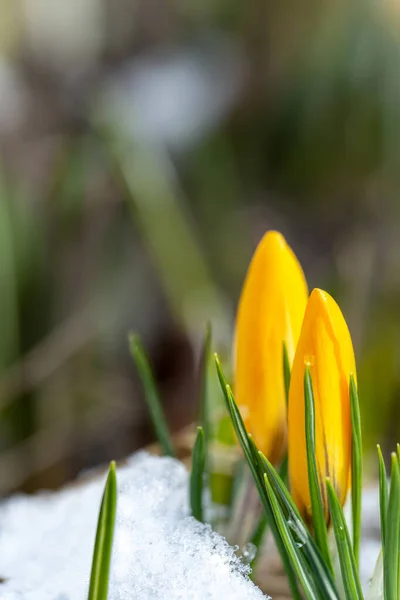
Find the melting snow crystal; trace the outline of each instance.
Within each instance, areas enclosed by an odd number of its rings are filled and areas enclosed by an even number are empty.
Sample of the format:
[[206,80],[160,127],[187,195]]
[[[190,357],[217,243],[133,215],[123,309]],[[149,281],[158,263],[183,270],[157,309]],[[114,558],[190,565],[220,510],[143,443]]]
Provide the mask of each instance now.
[[[109,593],[109,600],[253,600],[265,598],[247,577],[248,569],[236,557],[233,550],[223,538],[188,515],[187,499],[188,475],[183,466],[173,459],[151,457],[143,452],[131,458],[127,466],[117,469],[118,501]],[[32,498],[21,496],[6,501],[0,507],[0,576],[7,580],[0,585],[0,600],[86,600],[97,519],[105,478],[52,494],[42,494]]]

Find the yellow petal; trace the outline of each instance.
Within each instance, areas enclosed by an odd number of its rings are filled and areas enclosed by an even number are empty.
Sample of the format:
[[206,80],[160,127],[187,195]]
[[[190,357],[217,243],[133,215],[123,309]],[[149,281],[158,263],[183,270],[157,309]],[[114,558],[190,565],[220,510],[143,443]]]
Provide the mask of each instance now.
[[330,476],[342,506],[346,498],[350,475],[351,447],[351,420],[349,390],[349,379],[352,372],[356,377],[354,353],[350,333],[339,307],[330,295],[320,289],[314,289],[308,301],[300,336],[293,363],[289,397],[288,420],[289,474],[292,495],[303,516],[311,517],[311,506],[308,482],[305,435],[304,380],[305,365],[309,363],[315,400],[316,450],[317,466],[326,516],[328,515],[326,496],[325,478]]
[[287,440],[286,407],[283,372],[283,342],[286,342],[290,364],[292,362],[301,327],[308,296],[307,284],[299,262],[281,234],[270,230],[262,238],[251,261],[242,291],[237,314],[235,348],[235,395],[249,432],[251,432],[257,445],[271,461],[276,462],[281,458],[286,449]]

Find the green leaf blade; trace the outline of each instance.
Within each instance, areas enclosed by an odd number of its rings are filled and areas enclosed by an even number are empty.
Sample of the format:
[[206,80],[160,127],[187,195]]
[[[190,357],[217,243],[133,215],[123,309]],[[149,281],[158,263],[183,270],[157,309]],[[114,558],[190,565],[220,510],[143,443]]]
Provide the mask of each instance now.
[[362,489],[362,439],[360,411],[357,388],[353,374],[350,374],[350,398],[352,431],[352,453],[351,457],[352,473],[351,495],[352,509],[353,535],[353,549],[357,570],[359,565],[361,530]]
[[284,384],[285,390],[286,402],[288,405],[289,397],[289,392],[291,376],[291,369],[290,364],[286,342],[283,342],[283,364]]
[[111,462],[104,491],[98,520],[94,550],[93,555],[88,600],[107,600],[112,547],[114,531],[117,499],[117,484],[116,477],[115,462]]
[[134,361],[142,384],[144,389],[146,401],[155,431],[159,442],[165,455],[176,458],[176,454],[169,429],[167,424],[159,395],[148,359],[138,334],[129,334],[129,344],[131,355]]
[[399,466],[397,456],[394,452],[392,458],[391,480],[388,504],[386,528],[386,535],[384,557],[384,580],[385,600],[398,600],[399,573],[398,575],[399,551],[400,513],[400,481]]
[[336,542],[345,593],[347,600],[363,600],[363,595],[357,569],[349,533],[342,509],[331,481],[327,478],[326,482],[329,505]]
[[199,420],[204,432],[205,443],[207,449],[211,434],[211,426],[209,400],[209,389],[208,373],[210,362],[212,338],[212,333],[211,324],[208,322],[206,329],[204,340],[200,369],[200,401]]
[[385,550],[386,528],[387,513],[388,507],[388,494],[387,473],[381,449],[379,445],[377,445],[378,458],[379,464],[379,492],[380,514],[381,531],[382,545],[382,549],[383,555]]
[[226,406],[232,420],[237,437],[240,443],[244,446],[243,451],[251,457],[251,451],[247,436],[247,432],[235,401],[223,373],[219,360],[218,355],[214,353],[214,358],[217,370],[217,373],[224,397]]
[[264,474],[264,481],[268,496],[279,533],[294,569],[305,593],[307,600],[318,600],[318,594],[313,581],[308,572],[304,561],[293,539],[289,528],[266,474]]
[[315,435],[315,407],[310,368],[306,366],[304,378],[305,419],[305,430],[307,461],[309,485],[312,515],[315,534],[316,543],[320,551],[329,570],[333,574],[333,566],[329,548],[327,531],[324,508],[322,501],[321,490],[319,482],[316,458]]
[[282,560],[283,565],[288,578],[293,600],[301,600],[301,596],[294,571],[284,545],[281,539],[274,519],[272,510],[260,472],[258,459],[254,455],[252,447],[248,439],[247,432],[233,396],[226,382],[219,360],[218,355],[214,353],[214,358],[217,370],[219,380],[224,397],[227,409],[229,413],[238,439],[257,488],[269,525]]
[[203,522],[204,518],[203,513],[203,491],[205,462],[205,436],[202,427],[197,427],[197,434],[193,450],[192,459],[192,467],[190,479],[190,503],[192,515],[194,517],[199,521]]
[[285,484],[277,471],[263,454],[259,452],[260,459],[263,467],[268,476],[269,481],[289,523],[291,523],[292,530],[296,532],[299,542],[301,545],[300,550],[304,555],[307,562],[310,568],[315,575],[314,579],[322,597],[326,600],[338,600],[339,596],[333,579],[331,573],[327,567],[317,546],[301,516]]

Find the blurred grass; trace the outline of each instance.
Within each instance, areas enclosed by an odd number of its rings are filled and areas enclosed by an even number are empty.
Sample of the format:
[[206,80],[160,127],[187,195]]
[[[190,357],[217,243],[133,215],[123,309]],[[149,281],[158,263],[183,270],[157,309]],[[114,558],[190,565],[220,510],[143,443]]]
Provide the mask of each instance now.
[[[343,308],[356,344],[365,443],[372,450],[378,440],[389,450],[398,434],[400,288],[398,174],[400,127],[400,24],[398,7],[388,2],[378,6],[359,0],[349,5],[308,2],[300,7],[288,0],[277,8],[260,2],[164,5],[156,15],[143,0],[107,7],[99,0],[102,27],[95,44],[74,56],[74,27],[66,50],[49,29],[43,39],[55,52],[44,51],[37,32],[52,26],[31,4],[29,27],[19,2],[3,19],[15,25],[0,51],[0,84],[5,100],[0,102],[0,492],[61,484],[84,467],[124,455],[150,441],[152,435],[125,344],[127,330],[138,330],[149,348],[171,428],[183,427],[195,415],[195,363],[198,359],[205,322],[211,319],[218,352],[229,360],[235,306],[248,261],[260,236],[268,227],[282,230],[300,257],[310,283],[332,290]],[[107,102],[115,80],[122,81],[120,88],[132,113]],[[161,123],[145,136],[143,123]],[[88,16],[76,5],[80,28]],[[150,79],[132,78],[131,68]],[[190,111],[190,99],[201,99]],[[168,138],[175,122],[176,137]]]

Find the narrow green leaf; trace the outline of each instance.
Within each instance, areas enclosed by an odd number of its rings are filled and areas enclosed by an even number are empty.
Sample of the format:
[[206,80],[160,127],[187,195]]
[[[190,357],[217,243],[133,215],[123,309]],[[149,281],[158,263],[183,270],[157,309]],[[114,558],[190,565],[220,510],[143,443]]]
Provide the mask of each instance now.
[[350,399],[351,411],[352,433],[352,453],[351,457],[352,477],[351,491],[352,511],[353,537],[353,549],[357,570],[359,566],[360,543],[361,533],[361,519],[362,497],[362,437],[360,411],[357,388],[353,374],[350,374]]
[[344,589],[347,600],[363,600],[363,595],[354,556],[349,533],[342,509],[331,481],[327,477],[326,481],[328,498],[330,511],[337,547]]
[[264,474],[264,480],[266,489],[280,537],[284,544],[292,565],[301,584],[308,600],[318,600],[318,595],[313,580],[311,579],[300,554],[298,548],[293,540],[289,527],[266,474]]
[[[217,370],[219,380],[223,393],[227,408],[236,432],[239,442],[245,444],[245,450],[251,458],[250,446],[247,437],[247,432],[235,401],[231,402],[231,395],[233,399],[233,394],[228,393],[230,389],[225,379],[219,360],[218,355],[214,353],[214,358]],[[232,410],[236,413],[236,422],[233,418]]]
[[378,444],[377,446],[379,465],[379,490],[380,512],[381,533],[382,543],[382,549],[383,555],[385,551],[386,529],[386,525],[388,505],[388,493],[387,474],[385,465],[383,457],[380,446]]
[[321,488],[319,482],[316,458],[315,437],[315,407],[310,368],[306,366],[304,378],[305,420],[305,430],[309,487],[311,502],[311,507],[316,543],[320,551],[329,570],[333,575],[333,567],[329,547],[324,508],[321,493]]
[[190,502],[192,515],[199,521],[203,522],[203,489],[205,460],[205,437],[202,427],[197,427],[197,434],[192,455],[192,467],[190,481]]
[[206,329],[200,367],[200,375],[201,379],[200,384],[199,420],[204,432],[204,436],[206,448],[207,448],[211,433],[211,426],[209,410],[209,402],[208,393],[209,383],[208,378],[211,352],[212,334],[211,324],[208,322]]
[[288,480],[288,454],[286,453],[279,468],[279,475],[282,480],[283,480],[286,484]]
[[384,580],[385,600],[398,600],[398,582],[399,543],[400,523],[400,479],[398,459],[396,453],[392,453],[391,480],[387,515],[384,560]]
[[107,600],[111,557],[114,529],[116,511],[117,493],[117,486],[115,466],[115,462],[111,462],[103,495],[98,521],[92,564],[88,600]]
[[284,340],[283,345],[283,368],[284,380],[286,400],[286,401],[288,405],[289,395],[290,382],[291,376],[291,371],[290,364],[286,342]]
[[145,397],[149,411],[158,440],[165,454],[176,458],[176,453],[173,444],[170,432],[167,425],[162,405],[156,385],[153,376],[149,362],[141,342],[139,336],[135,334],[129,334],[129,340],[130,352],[135,363],[145,392]]
[[333,579],[331,574],[325,563],[317,546],[301,516],[285,484],[274,467],[262,453],[258,452],[262,465],[263,470],[267,473],[270,483],[285,515],[287,521],[297,539],[295,540],[300,550],[304,555],[307,562],[311,570],[314,574],[316,584],[324,600],[338,600],[339,596]]
[[[261,465],[262,471],[267,473],[270,482],[274,490],[274,492],[280,501],[282,507],[286,509],[288,514],[293,513],[296,518],[301,522],[304,527],[305,531],[307,531],[310,539],[312,538],[306,527],[298,509],[291,496],[287,487],[280,474],[261,451],[257,451]],[[251,434],[248,435],[250,442],[254,444]]]
[[214,358],[220,383],[226,404],[229,413],[239,442],[241,446],[252,475],[260,497],[272,533],[274,537],[277,548],[280,554],[285,571],[287,575],[292,594],[293,600],[301,600],[301,595],[298,588],[295,572],[292,566],[283,542],[280,537],[275,521],[272,510],[261,475],[259,471],[259,461],[253,454],[252,447],[248,439],[246,430],[241,416],[229,387],[226,382],[217,354],[214,354]]

